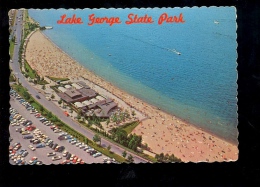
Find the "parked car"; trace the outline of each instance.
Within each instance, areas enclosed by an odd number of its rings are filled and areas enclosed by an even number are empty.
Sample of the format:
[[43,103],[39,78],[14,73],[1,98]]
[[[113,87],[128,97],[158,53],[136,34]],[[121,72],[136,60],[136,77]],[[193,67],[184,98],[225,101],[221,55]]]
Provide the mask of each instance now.
[[36,165],[42,165],[42,161],[38,161],[37,160]]
[[54,156],[53,158],[52,156],[52,161],[59,160],[63,157],[60,156]]
[[68,153],[66,157],[67,160],[69,160],[71,156],[71,153]]
[[28,155],[28,151],[26,151],[22,153],[22,156],[25,157]]
[[92,156],[95,158],[103,155],[99,152],[98,152]]
[[58,145],[56,142],[55,144],[52,145],[54,146],[50,147],[54,150]]
[[59,136],[58,139],[60,140],[64,140],[65,138],[65,136],[63,135],[61,136]]
[[98,151],[94,150],[90,152],[90,155],[93,155],[97,153],[97,152]]
[[20,134],[25,135],[27,135],[31,133],[28,131],[24,131]]
[[35,151],[35,148],[31,145],[27,146],[33,151]]
[[[33,164],[34,162],[36,163],[37,162],[38,158],[37,157],[33,157],[29,162],[29,164]],[[36,161],[36,162],[35,162],[35,161]]]
[[22,137],[25,139],[32,139],[33,137],[33,135],[26,135]]
[[44,143],[40,143],[36,145],[36,148],[40,148],[45,147],[45,144]]
[[64,146],[60,146],[57,151],[60,152],[64,151],[65,147]]
[[55,152],[50,152],[52,153],[47,153],[47,155],[48,157],[53,156],[57,155],[56,154]]
[[51,142],[49,143],[48,141],[48,145],[51,149],[53,145],[53,142]]
[[66,157],[68,153],[69,152],[65,150],[63,153],[63,157]]

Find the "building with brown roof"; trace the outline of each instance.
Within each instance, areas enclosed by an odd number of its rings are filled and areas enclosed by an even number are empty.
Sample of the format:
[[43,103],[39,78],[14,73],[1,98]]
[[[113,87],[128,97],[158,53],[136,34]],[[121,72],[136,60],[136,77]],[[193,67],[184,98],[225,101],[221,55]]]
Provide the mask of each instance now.
[[77,90],[75,89],[67,89],[67,91],[63,92],[57,93],[60,98],[64,101],[68,103],[80,102],[94,98],[98,95],[95,91],[91,89],[82,88]]
[[117,105],[112,99],[108,98],[108,99],[97,102],[88,106],[83,107],[82,110],[84,113],[88,114],[88,111],[92,109],[93,111],[94,109],[94,113],[97,117],[101,117],[106,118],[110,117],[111,113],[113,109],[117,108]]
[[81,93],[83,95],[87,97],[89,98],[87,99],[91,99],[97,96],[98,95],[96,91],[95,93],[95,91],[91,89],[82,88],[77,90],[77,91]]
[[82,96],[82,94],[76,90],[68,90],[64,92],[66,94],[73,99],[74,99],[78,98]]

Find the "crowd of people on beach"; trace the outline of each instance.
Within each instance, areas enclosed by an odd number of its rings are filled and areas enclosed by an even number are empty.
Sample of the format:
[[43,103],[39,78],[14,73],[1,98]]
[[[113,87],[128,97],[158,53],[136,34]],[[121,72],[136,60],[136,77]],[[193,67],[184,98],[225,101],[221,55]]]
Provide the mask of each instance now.
[[36,31],[31,37],[26,50],[26,59],[33,69],[35,69],[40,76],[48,76],[64,78],[69,78],[82,77],[86,80],[98,86],[113,95],[119,100],[123,101],[129,109],[135,110],[140,121],[140,124],[132,131],[138,135],[142,135],[144,143],[147,143],[152,152],[160,154],[161,153],[173,154],[185,162],[193,161],[191,162],[207,161],[211,162],[218,161],[226,161],[237,160],[238,156],[238,147],[219,138],[201,130],[184,121],[164,112],[158,108],[148,104],[139,99],[132,96],[114,86],[110,83],[97,76],[90,71],[84,68],[51,42],[39,31]]

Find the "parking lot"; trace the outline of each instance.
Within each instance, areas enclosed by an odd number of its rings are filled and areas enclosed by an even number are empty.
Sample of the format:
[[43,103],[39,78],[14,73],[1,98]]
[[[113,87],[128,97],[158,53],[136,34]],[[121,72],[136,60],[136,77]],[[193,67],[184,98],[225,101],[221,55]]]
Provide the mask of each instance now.
[[[17,99],[17,95],[12,94],[10,102],[11,107],[14,109],[22,116],[21,119],[29,120],[31,121],[29,126],[36,128],[36,131],[40,131],[40,133],[34,134],[35,129],[27,132],[35,137],[32,137],[35,139],[37,134],[42,141],[49,139],[53,141],[53,144],[57,143],[59,147],[60,146],[64,146],[66,151],[70,153],[77,158],[75,162],[70,162],[71,163],[102,163],[106,160],[106,156],[102,155],[95,158],[87,152],[90,148],[86,149],[89,146],[85,145],[85,149],[85,150],[79,146],[77,146],[78,141],[73,145],[67,140],[59,140],[58,137],[60,137],[62,132],[57,131],[56,134],[49,126],[45,125],[39,120],[40,118],[35,117],[35,114],[32,114],[32,110],[27,110],[24,105],[21,104],[25,102],[21,102]],[[10,143],[11,147],[15,142],[20,142],[21,146],[20,150],[25,149],[28,151],[28,155],[23,158],[28,163],[32,157],[36,157],[45,164],[58,164],[64,162],[69,163],[69,160],[64,157],[62,152],[55,151],[44,142],[44,147],[40,148],[37,148],[33,151],[27,146],[31,145],[35,148],[37,146],[29,141],[31,140],[22,138],[26,135],[23,135],[15,130],[18,128],[24,128],[25,132],[26,127],[19,123],[16,119],[12,119],[12,121],[17,121],[15,124],[12,122],[9,128],[11,138],[13,139]],[[60,156],[61,159],[54,161],[52,159],[53,156]],[[48,158],[47,153],[55,152],[56,155],[50,156]],[[10,159],[10,164],[14,164],[13,160]],[[82,159],[81,162],[78,160]],[[112,159],[107,159],[110,160]]]

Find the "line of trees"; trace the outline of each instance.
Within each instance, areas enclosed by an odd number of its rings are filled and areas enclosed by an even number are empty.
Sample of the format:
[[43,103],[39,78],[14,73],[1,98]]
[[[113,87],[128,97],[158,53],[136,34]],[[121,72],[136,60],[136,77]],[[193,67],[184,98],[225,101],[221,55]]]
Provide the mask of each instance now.
[[178,158],[174,156],[174,154],[169,155],[168,153],[164,155],[164,153],[160,153],[162,154],[156,154],[155,158],[156,158],[158,162],[168,163],[171,162],[181,162],[181,159]]
[[137,147],[140,147],[141,145],[142,140],[142,136],[139,136],[135,134],[132,134],[128,135],[126,131],[124,129],[120,128],[113,128],[111,131],[112,136],[111,138],[115,141],[122,145],[131,149],[135,151],[137,151]]

